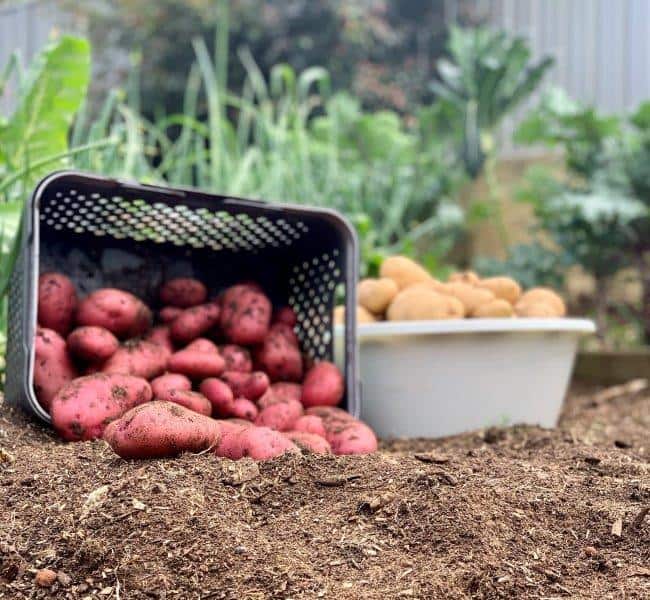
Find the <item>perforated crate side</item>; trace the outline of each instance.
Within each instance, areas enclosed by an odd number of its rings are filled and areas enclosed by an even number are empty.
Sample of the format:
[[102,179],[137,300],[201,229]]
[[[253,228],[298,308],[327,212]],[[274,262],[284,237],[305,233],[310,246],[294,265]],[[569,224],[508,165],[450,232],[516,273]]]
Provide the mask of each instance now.
[[26,313],[26,308],[24,300],[25,290],[25,280],[26,248],[24,243],[17,257],[15,267],[10,280],[8,304],[8,320],[5,383],[5,398],[8,403],[17,406],[24,405],[23,375],[26,362],[24,338],[24,329]]

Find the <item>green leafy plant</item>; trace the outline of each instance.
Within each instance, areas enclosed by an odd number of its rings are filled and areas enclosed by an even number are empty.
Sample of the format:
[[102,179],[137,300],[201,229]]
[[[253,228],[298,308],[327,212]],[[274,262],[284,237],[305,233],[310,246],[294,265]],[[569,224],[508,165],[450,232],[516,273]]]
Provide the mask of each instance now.
[[494,218],[502,245],[508,247],[508,235],[503,219],[501,203],[501,194],[496,173],[497,147],[496,133],[501,122],[537,89],[544,75],[554,62],[548,57],[536,63],[532,63],[530,50],[524,39],[483,27],[467,29],[454,26],[450,28],[447,48],[449,57],[438,59],[437,66],[439,79],[431,83],[431,88],[437,98],[437,114],[443,122],[439,126],[452,130],[459,141],[458,156],[469,178],[476,179],[481,173],[485,173],[489,196],[484,205],[473,208],[475,214]]
[[189,75],[181,113],[166,115],[152,122],[137,112],[137,102],[120,102],[117,97],[101,111],[100,126],[79,126],[74,133],[78,143],[89,144],[97,137],[113,136],[121,140],[117,146],[85,153],[77,158],[77,166],[111,174],[178,185],[194,185],[223,193],[261,197],[269,200],[318,205],[340,210],[352,220],[361,235],[365,269],[372,273],[384,253],[419,250],[418,243],[427,238],[437,240],[428,252],[447,252],[463,222],[462,213],[450,199],[461,178],[450,159],[449,145],[426,138],[418,123],[406,126],[403,117],[392,111],[366,111],[357,99],[345,93],[331,93],[329,73],[315,66],[298,73],[286,64],[275,65],[266,79],[248,50],[240,50],[239,58],[247,73],[241,95],[227,89],[228,73],[222,57],[227,50],[228,24],[220,23],[214,46],[221,49],[213,57],[204,39],[193,40],[196,58]]

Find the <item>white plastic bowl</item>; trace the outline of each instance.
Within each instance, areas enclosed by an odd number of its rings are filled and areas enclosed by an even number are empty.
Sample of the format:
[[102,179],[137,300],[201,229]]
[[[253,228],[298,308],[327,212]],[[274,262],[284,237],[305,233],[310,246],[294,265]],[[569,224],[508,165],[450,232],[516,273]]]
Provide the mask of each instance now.
[[[593,321],[578,319],[532,319],[528,318],[402,322],[385,322],[360,325],[358,331],[362,385],[361,416],[381,437],[432,437],[445,436],[489,426],[522,423],[552,427],[556,425],[571,374],[578,342],[581,335],[596,331]],[[339,325],[336,332],[337,343],[341,339],[342,329]]]

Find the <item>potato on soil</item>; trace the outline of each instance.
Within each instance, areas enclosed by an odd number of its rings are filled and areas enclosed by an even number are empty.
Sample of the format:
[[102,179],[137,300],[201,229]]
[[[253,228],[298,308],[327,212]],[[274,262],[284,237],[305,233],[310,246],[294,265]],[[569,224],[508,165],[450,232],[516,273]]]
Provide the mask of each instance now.
[[467,284],[472,285],[477,285],[480,281],[479,276],[473,271],[464,271],[451,274],[448,279],[449,282],[458,282]]
[[263,342],[269,330],[272,308],[271,303],[265,295],[246,286],[233,286],[238,289],[229,288],[223,296],[220,323],[223,333],[230,342],[241,345],[255,345]]
[[[358,324],[376,322],[377,318],[361,306],[356,306],[356,319]],[[345,306],[341,305],[336,307],[333,314],[334,324],[345,324]]]
[[325,438],[326,436],[326,431],[321,417],[316,415],[303,415],[297,419],[293,426],[293,431],[307,433],[319,436]]
[[295,444],[289,440],[281,433],[266,427],[249,427],[242,430],[237,436],[240,444],[243,448],[243,456],[247,456],[255,460],[268,460],[289,453],[299,454],[300,452]]
[[307,373],[303,382],[301,402],[305,407],[322,406],[337,406],[341,401],[344,394],[344,381],[341,373],[336,365],[327,361],[322,361],[315,364]]
[[62,388],[52,400],[50,411],[53,427],[63,439],[69,441],[90,440],[100,438],[108,424],[135,406],[151,401],[152,395],[151,387],[145,379],[128,375],[99,373],[75,379]]
[[160,291],[160,299],[163,304],[174,307],[187,308],[199,305],[205,303],[207,296],[207,287],[201,282],[192,278],[181,278],[183,277],[170,280],[164,283]]
[[393,279],[385,277],[377,279],[368,278],[360,281],[358,285],[358,304],[374,315],[379,315],[383,314],[399,291],[398,285]]
[[226,417],[233,416],[234,408],[234,395],[230,387],[224,382],[216,378],[212,377],[204,380],[198,390],[211,402],[213,415],[221,417]]
[[215,455],[233,460],[238,460],[244,457],[247,450],[246,446],[241,442],[240,435],[246,429],[255,427],[251,422],[232,419],[214,421],[218,424],[220,431],[220,436],[218,441],[213,450]]
[[400,291],[414,283],[427,281],[431,279],[431,275],[421,266],[414,261],[404,256],[393,256],[385,259],[382,263],[380,269],[380,278],[391,278],[397,285]]
[[268,377],[265,373],[258,371],[250,373],[243,373],[235,371],[226,371],[219,376],[231,389],[235,397],[243,397],[253,401],[257,400],[265,393],[269,386],[270,382]]
[[499,298],[495,298],[495,299],[480,305],[476,308],[470,316],[476,318],[509,318],[514,316],[515,314],[513,306],[506,300]]
[[221,432],[219,422],[174,403],[158,401],[153,401],[131,409],[121,417],[108,425],[104,433],[104,439],[118,455],[124,458],[153,458],[174,457],[186,452],[197,453],[217,446],[220,440]]
[[200,337],[214,327],[219,321],[220,309],[218,305],[213,303],[207,303],[186,309],[175,319],[170,324],[172,340],[179,344],[186,344]]
[[168,389],[154,396],[154,400],[169,402],[180,405],[188,409],[203,415],[208,416],[212,415],[212,404],[203,394],[189,390],[177,389]]
[[[565,317],[567,312],[564,300],[555,292],[548,288],[539,287],[530,289],[523,294],[515,306],[517,313],[521,316],[543,316],[540,315],[526,314],[531,312],[530,305],[547,304],[552,310],[552,314],[544,316]],[[540,312],[540,309],[538,309],[532,312]]]
[[219,351],[225,362],[225,370],[230,371],[237,371],[245,373],[249,373],[253,370],[252,358],[249,350],[241,346],[230,344],[219,346]]
[[521,296],[522,292],[521,286],[513,279],[509,277],[502,276],[483,279],[476,284],[478,288],[484,288],[490,290],[498,299],[502,299],[513,305],[518,301]]
[[150,383],[154,397],[162,397],[170,391],[173,390],[191,390],[192,386],[190,379],[181,374],[175,373],[166,373],[154,379]]
[[67,346],[70,353],[83,361],[91,363],[101,363],[107,360],[116,352],[119,347],[119,341],[110,331],[102,327],[89,326],[75,328],[67,337]]
[[315,434],[302,431],[288,431],[283,434],[297,446],[303,453],[322,454],[331,454],[331,447],[328,441],[320,436]]
[[355,420],[353,416],[343,409],[335,406],[315,406],[306,409],[305,414],[308,416],[315,416],[321,419],[321,422],[326,426],[326,430],[334,425],[332,424],[345,423]]
[[255,352],[255,363],[257,368],[267,373],[270,381],[301,381],[303,374],[303,358],[293,331],[287,326],[283,324],[276,324],[271,327],[263,343]]
[[102,366],[101,372],[109,374],[120,374],[131,375],[148,379],[153,379],[166,371],[170,354],[167,349],[157,344],[143,340],[132,340],[124,343],[118,349]]
[[34,363],[33,382],[34,392],[40,404],[46,411],[50,410],[51,403],[57,392],[77,377],[76,369],[68,353],[65,340],[54,330],[42,327],[38,327],[36,332],[34,348]]
[[142,301],[132,294],[122,290],[109,288],[105,288],[93,292],[81,301],[77,309],[76,320],[78,325],[87,326],[99,326],[107,329],[121,339],[135,337],[142,335],[152,326],[152,314],[150,310]]
[[481,305],[490,302],[495,299],[494,293],[487,289],[477,287],[461,282],[452,282],[446,284],[444,289],[441,293],[457,298],[461,302],[464,307],[464,311],[466,315],[470,315]]
[[38,322],[42,327],[53,330],[63,336],[67,335],[72,327],[78,302],[75,287],[71,280],[63,274],[57,273],[45,273],[39,276],[38,289]]
[[388,320],[394,321],[415,320],[434,320],[463,318],[465,314],[465,309],[461,301],[454,297],[439,293],[432,290],[419,288],[417,286],[413,288],[407,288],[399,293],[388,308],[387,315]]
[[369,427],[360,421],[356,420],[352,420],[337,427],[332,427],[328,429],[326,438],[330,445],[333,453],[337,455],[366,454],[377,451],[378,443],[375,434]]
[[302,387],[300,384],[288,382],[275,382],[277,383],[272,383],[263,396],[258,399],[257,403],[261,410],[276,403],[292,400],[300,402],[302,395]]
[[168,361],[167,366],[169,371],[182,374],[192,379],[199,380],[220,375],[222,374],[225,368],[225,361],[217,351],[211,352],[188,347],[172,354]]
[[171,338],[171,333],[169,325],[159,325],[150,330],[144,337],[145,340],[163,347],[167,350],[169,354],[173,353],[175,349],[174,344]]
[[168,306],[161,309],[158,314],[160,321],[164,323],[170,323],[183,313],[184,309],[172,306]]

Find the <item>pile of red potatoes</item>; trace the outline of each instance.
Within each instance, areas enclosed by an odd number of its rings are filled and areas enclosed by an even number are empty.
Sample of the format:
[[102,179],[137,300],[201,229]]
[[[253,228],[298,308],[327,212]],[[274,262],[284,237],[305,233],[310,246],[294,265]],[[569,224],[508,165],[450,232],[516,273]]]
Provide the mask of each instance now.
[[296,315],[290,307],[274,307],[260,286],[249,281],[226,289],[210,300],[205,284],[193,278],[178,278],[164,282],[159,293],[161,307],[154,325],[154,312],[140,299],[125,290],[102,288],[79,300],[73,282],[60,272],[40,275],[38,294],[38,325],[35,342],[34,389],[39,402],[51,416],[53,427],[65,441],[104,439],[119,456],[126,458],[173,457],[185,452],[209,452],[235,460],[247,456],[260,461],[290,452],[357,454],[373,452],[378,446],[373,430],[339,407],[344,394],[344,380],[336,365],[327,361],[311,362],[302,352],[296,333]]

